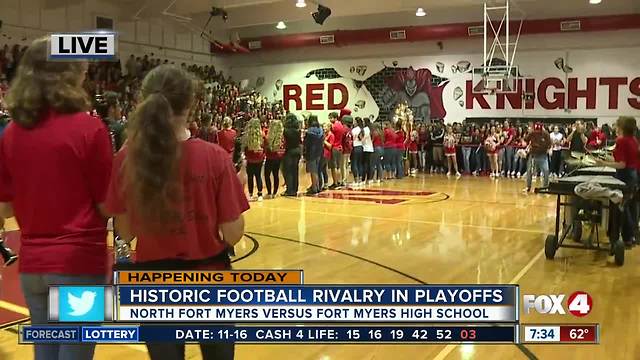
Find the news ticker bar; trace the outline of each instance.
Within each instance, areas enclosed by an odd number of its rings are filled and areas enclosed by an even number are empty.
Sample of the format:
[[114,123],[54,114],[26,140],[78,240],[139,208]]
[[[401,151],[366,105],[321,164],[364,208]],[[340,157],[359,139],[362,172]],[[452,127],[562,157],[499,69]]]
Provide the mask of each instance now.
[[93,326],[25,326],[19,327],[19,342],[23,344],[68,343],[117,343],[135,344],[149,342],[183,342],[187,343],[206,342],[260,343],[269,344],[298,343],[308,344],[373,343],[407,344],[426,343],[517,343],[519,329],[516,325],[494,326],[483,325],[463,326],[317,326],[313,325],[267,326],[181,326],[151,325]]
[[83,326],[67,325],[61,326],[47,325],[39,326],[23,325],[19,327],[19,343],[24,344],[69,343],[96,343],[135,344],[149,342],[181,342],[188,343],[211,342],[255,343],[272,344],[295,343],[311,344],[325,343],[388,343],[392,344],[441,343],[489,343],[493,344],[510,343],[563,344],[598,344],[600,340],[600,329],[598,324],[525,324],[521,325],[475,325],[453,326],[331,326],[322,325],[252,326],[211,326],[189,325],[174,326],[164,325],[127,325]]

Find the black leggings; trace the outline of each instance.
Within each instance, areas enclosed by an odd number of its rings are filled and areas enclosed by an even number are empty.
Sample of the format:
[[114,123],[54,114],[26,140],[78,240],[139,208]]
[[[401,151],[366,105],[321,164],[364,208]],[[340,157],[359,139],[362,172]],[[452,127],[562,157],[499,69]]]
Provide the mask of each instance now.
[[363,174],[362,176],[365,181],[369,180],[373,180],[373,170],[374,170],[371,166],[371,158],[373,154],[373,152],[364,152],[363,155],[363,167],[362,165],[363,170]]
[[[264,177],[268,195],[275,195],[278,193],[279,185],[279,174],[281,159],[267,159],[265,163]],[[272,187],[271,176],[273,176],[273,192]]]
[[262,196],[263,185],[262,180],[261,173],[262,167],[262,163],[248,163],[247,165],[248,185],[249,195],[253,195],[254,185],[254,176],[256,181],[258,192],[258,196]]

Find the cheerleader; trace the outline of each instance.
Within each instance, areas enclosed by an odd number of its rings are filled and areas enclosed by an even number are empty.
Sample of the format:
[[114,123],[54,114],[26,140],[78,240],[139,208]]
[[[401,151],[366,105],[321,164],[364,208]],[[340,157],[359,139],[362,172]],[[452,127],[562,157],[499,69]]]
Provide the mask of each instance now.
[[443,140],[443,145],[445,156],[447,160],[448,168],[447,176],[451,176],[452,170],[454,169],[458,178],[462,175],[458,170],[458,166],[457,162],[456,151],[457,140],[453,132],[453,128],[449,125],[447,128],[446,134]]
[[493,177],[499,177],[498,166],[498,153],[497,153],[499,142],[500,141],[495,126],[491,126],[489,135],[487,137],[484,142],[487,155],[489,159],[490,171],[491,171],[490,176]]

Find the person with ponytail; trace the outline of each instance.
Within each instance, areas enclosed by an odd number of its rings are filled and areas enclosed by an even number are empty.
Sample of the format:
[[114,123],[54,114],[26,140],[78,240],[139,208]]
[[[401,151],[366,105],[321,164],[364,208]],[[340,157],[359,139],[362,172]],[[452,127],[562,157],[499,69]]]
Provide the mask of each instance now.
[[[272,120],[269,125],[266,142],[266,156],[265,169],[264,173],[266,186],[268,194],[267,197],[271,199],[276,197],[278,193],[280,178],[280,174],[279,174],[281,162],[285,152],[283,133],[283,124],[281,120]],[[271,177],[273,177],[273,188],[271,178]]]
[[[263,201],[263,196],[262,192],[263,188],[262,177],[262,168],[265,158],[264,144],[265,140],[260,119],[254,118],[248,122],[242,139],[243,147],[243,151],[245,155],[247,166],[248,183],[249,199],[252,201]],[[254,197],[253,193],[254,187],[254,179],[257,186],[257,197]]]
[[[15,216],[20,228],[19,268],[21,285],[33,326],[48,324],[48,293],[50,285],[94,285],[106,283],[107,265],[107,222],[102,205],[106,197],[113,157],[113,152],[108,129],[102,121],[87,114],[92,104],[82,86],[88,66],[85,62],[49,61],[49,36],[34,41],[24,54],[6,98],[6,103],[12,120],[5,130],[0,143],[0,217]],[[93,359],[95,344],[38,344],[34,346],[35,359]]]
[[[125,240],[137,237],[135,262],[127,266],[119,264],[121,270],[222,270],[231,268],[227,249],[239,242],[244,233],[243,213],[250,208],[229,153],[219,146],[190,136],[187,128],[189,111],[194,101],[194,78],[183,69],[170,65],[162,65],[150,70],[142,82],[140,103],[130,121],[128,142],[116,156],[106,203],[107,210],[115,216],[119,231]],[[185,358],[185,343],[147,343],[150,359],[174,360]],[[223,343],[200,343],[203,359],[234,359],[234,345]]]

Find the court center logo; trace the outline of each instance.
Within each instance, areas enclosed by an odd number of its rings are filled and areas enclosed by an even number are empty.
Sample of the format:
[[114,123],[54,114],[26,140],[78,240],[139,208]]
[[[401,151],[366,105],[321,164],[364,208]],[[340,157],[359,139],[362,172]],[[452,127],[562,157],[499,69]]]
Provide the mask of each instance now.
[[105,298],[104,287],[75,286],[71,287],[59,287],[59,321],[66,322],[101,322],[105,320],[105,316],[104,311],[105,307],[104,300]]
[[384,205],[395,205],[410,202],[433,202],[445,200],[449,197],[444,193],[425,191],[406,191],[382,189],[356,189],[348,187],[341,190],[324,192],[311,196],[317,198],[351,201]]

